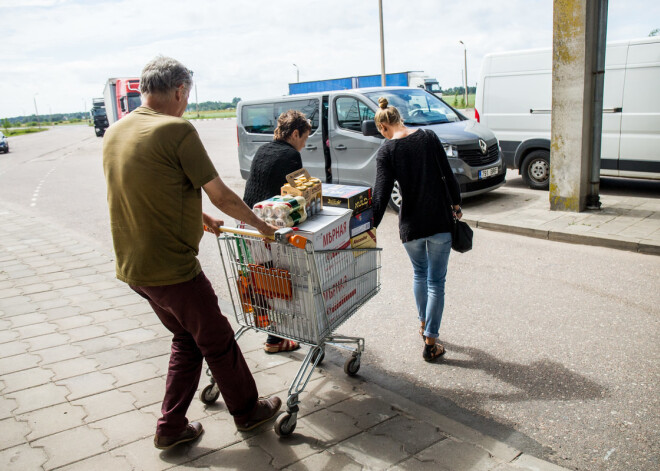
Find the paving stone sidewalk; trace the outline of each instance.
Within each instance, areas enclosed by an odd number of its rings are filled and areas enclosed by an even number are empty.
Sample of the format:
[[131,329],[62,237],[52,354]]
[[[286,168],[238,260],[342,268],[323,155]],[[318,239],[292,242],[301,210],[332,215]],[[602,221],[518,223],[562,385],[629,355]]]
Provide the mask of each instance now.
[[562,242],[606,247],[616,249],[655,255],[660,255],[660,198],[618,195],[601,195],[602,208],[598,210],[588,210],[579,213],[556,211],[551,211],[547,191],[531,192],[511,186],[506,185],[482,198],[466,199],[463,204],[465,214],[464,220],[475,227]]
[[[171,337],[144,301],[114,277],[114,266],[110,257],[90,241],[79,240],[75,234],[54,227],[45,230],[39,220],[0,207],[0,470],[61,470],[268,469],[312,470],[333,469],[560,470],[557,466],[535,458],[381,388],[347,376],[337,366],[326,364],[315,372],[303,395],[297,429],[291,437],[278,438],[269,423],[251,433],[238,433],[221,401],[209,407],[194,400],[188,415],[191,420],[201,420],[206,430],[196,444],[161,453],[152,446],[153,435],[163,393]],[[262,394],[279,393],[283,399],[305,353],[269,356],[261,353],[262,336],[248,331],[239,341]],[[208,384],[204,376],[199,386]]]

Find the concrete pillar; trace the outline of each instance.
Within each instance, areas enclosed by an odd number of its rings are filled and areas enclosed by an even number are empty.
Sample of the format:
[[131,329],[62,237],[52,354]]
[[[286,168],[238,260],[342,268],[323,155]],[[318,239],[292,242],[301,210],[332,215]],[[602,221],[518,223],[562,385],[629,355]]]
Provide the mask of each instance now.
[[[602,87],[596,87],[596,79],[602,80],[602,70],[598,71],[598,32],[602,30],[602,12],[604,6],[606,19],[607,0],[554,0],[553,37],[552,118],[551,145],[550,204],[551,210],[582,211],[586,208],[590,187],[590,179],[595,132],[600,135],[602,115],[594,110],[595,93],[600,92],[600,98],[595,102],[600,102],[602,112]],[[604,57],[604,36],[600,55]],[[600,151],[598,144],[595,152]]]

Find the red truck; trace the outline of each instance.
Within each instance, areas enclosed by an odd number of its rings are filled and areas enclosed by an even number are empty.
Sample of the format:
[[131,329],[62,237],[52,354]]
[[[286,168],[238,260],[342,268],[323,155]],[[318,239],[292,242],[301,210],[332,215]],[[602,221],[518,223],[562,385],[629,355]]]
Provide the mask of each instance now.
[[141,97],[139,87],[139,78],[110,78],[106,83],[104,91],[104,99],[106,112],[109,126],[141,105]]

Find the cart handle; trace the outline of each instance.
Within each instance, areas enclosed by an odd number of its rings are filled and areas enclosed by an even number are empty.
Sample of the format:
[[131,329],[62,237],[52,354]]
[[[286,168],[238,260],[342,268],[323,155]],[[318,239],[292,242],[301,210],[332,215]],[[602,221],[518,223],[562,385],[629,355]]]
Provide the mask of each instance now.
[[[292,228],[286,228],[276,231],[274,236],[267,236],[255,230],[242,229],[226,226],[219,226],[218,228],[221,232],[254,237],[273,240],[286,243],[287,242],[297,248],[304,249],[307,243],[307,239],[299,235],[293,233]],[[204,230],[213,233],[208,226],[204,225]]]

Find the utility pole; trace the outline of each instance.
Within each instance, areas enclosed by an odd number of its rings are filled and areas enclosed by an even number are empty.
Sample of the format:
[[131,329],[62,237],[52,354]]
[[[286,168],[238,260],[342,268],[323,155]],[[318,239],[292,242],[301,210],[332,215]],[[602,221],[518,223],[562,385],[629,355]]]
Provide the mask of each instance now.
[[464,49],[464,67],[465,91],[464,95],[465,99],[465,107],[468,108],[468,87],[467,68],[466,51],[466,47],[462,40],[459,40],[459,43],[463,45]]
[[380,39],[381,61],[381,86],[386,86],[385,58],[384,45],[384,36],[383,19],[383,15],[382,0],[379,0],[379,10],[380,32]]
[[200,117],[199,112],[198,103],[197,86],[195,82],[195,98],[196,108],[197,118],[199,118]]
[[37,108],[36,95],[38,95],[38,92],[33,95],[33,99],[35,108],[35,112],[37,119],[38,124],[38,128],[40,128],[40,122],[38,110]]
[[297,79],[297,83],[299,83],[299,67],[294,63],[293,62],[293,66],[296,67]]

